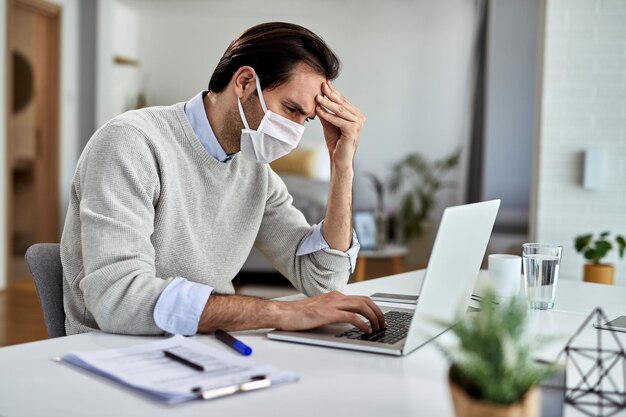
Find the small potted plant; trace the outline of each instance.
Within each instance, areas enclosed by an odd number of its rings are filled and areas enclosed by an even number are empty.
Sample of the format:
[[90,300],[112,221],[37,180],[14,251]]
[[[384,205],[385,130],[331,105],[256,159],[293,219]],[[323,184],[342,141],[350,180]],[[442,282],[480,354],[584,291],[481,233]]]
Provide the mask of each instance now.
[[[612,285],[614,282],[614,265],[600,262],[613,249],[613,245],[609,236],[610,232],[607,231],[600,234],[598,238],[594,238],[593,234],[587,234],[579,236],[575,238],[575,249],[585,257],[589,262],[584,265],[584,281]],[[617,246],[620,259],[623,258],[626,248],[626,241],[623,235],[618,235],[613,239]]]
[[515,297],[506,302],[498,304],[494,289],[486,289],[480,311],[470,315],[464,314],[459,317],[459,322],[452,327],[451,331],[458,341],[456,346],[437,345],[451,363],[449,374],[450,390],[456,417],[476,417],[480,416],[501,417],[536,417],[539,412],[539,391],[537,384],[556,370],[554,365],[539,364],[533,360],[533,352],[547,340],[535,337],[530,338],[525,329],[527,306],[525,301]]

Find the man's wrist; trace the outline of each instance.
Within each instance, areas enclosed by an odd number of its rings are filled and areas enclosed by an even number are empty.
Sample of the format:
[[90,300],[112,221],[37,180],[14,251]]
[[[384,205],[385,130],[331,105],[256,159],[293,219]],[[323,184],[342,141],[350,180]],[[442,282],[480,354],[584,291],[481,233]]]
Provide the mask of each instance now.
[[347,164],[336,163],[332,162],[331,165],[331,177],[334,176],[344,179],[352,180],[354,176],[354,171],[353,167],[351,163]]
[[208,300],[201,314],[198,326],[198,333],[211,333],[217,329],[232,330],[267,328],[274,328],[281,322],[282,316],[279,302],[250,297],[231,295],[217,295],[213,294]]
[[264,314],[266,317],[266,323],[265,328],[273,328],[282,329],[282,321],[287,315],[285,308],[287,303],[278,301],[267,300],[264,309]]
[[211,310],[210,304],[212,304],[219,295],[214,294],[209,297],[202,311],[198,322],[198,326],[197,333],[209,333],[216,329],[211,328]]
[[282,330],[293,329],[294,325],[297,326],[300,321],[297,317],[300,310],[295,306],[298,304],[298,300],[293,301],[269,301],[268,307],[270,322],[266,327],[269,328],[274,328],[278,330]]

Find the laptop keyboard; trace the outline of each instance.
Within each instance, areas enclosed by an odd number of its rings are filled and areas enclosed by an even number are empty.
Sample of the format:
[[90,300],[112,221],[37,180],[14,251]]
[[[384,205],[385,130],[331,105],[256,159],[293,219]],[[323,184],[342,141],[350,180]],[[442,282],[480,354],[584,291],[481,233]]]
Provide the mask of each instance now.
[[335,336],[337,337],[344,337],[350,339],[364,340],[388,344],[393,344],[405,338],[408,332],[412,317],[412,313],[393,311],[389,311],[384,314],[385,320],[387,324],[387,328],[370,334],[364,333],[357,328],[354,327],[347,331]]

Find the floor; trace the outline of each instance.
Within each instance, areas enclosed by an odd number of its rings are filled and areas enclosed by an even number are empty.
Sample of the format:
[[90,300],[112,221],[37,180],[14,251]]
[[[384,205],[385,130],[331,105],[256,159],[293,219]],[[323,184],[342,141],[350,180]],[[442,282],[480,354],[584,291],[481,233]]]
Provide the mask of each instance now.
[[10,284],[7,289],[0,291],[0,347],[44,339],[48,336],[45,327],[41,310],[33,282],[30,277],[15,281]]

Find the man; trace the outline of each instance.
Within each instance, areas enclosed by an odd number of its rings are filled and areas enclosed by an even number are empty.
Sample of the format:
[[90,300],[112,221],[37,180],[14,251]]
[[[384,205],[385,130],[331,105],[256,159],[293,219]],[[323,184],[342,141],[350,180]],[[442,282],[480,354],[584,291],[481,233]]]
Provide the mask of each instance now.
[[[345,285],[359,249],[351,227],[352,162],[365,117],[329,83],[338,75],[339,61],[319,37],[301,26],[283,23],[267,23],[250,28],[231,43],[216,68],[207,90],[186,103],[127,112],[111,120],[93,135],[80,158],[71,189],[70,204],[61,241],[61,255],[64,272],[64,300],[67,334],[96,330],[125,334],[206,333],[216,329],[235,330],[262,328],[301,330],[336,322],[349,322],[365,331],[371,331],[363,316],[375,331],[384,326],[384,318],[379,308],[367,297],[345,296],[337,291]],[[310,226],[295,208],[284,184],[266,163],[287,153],[299,143],[306,121],[320,118],[331,161],[330,189],[326,217],[320,225]],[[295,287],[311,297],[296,302],[280,302],[233,295],[232,282],[254,244]]]

